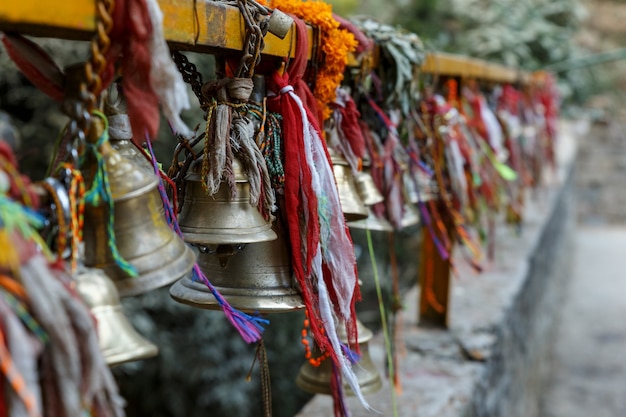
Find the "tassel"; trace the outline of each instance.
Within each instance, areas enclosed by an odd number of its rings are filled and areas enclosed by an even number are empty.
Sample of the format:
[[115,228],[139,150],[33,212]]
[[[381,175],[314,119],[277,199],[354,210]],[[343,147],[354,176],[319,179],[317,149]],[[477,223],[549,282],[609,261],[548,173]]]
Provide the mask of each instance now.
[[346,89],[338,88],[336,94],[336,100],[332,105],[333,109],[334,129],[329,133],[328,140],[329,146],[333,148],[344,156],[348,162],[355,176],[359,174],[361,167],[361,162],[365,153],[365,141],[358,122],[360,115],[352,98]]
[[270,79],[269,86],[278,96],[269,102],[283,117],[283,124],[285,155],[285,192],[286,214],[290,236],[294,273],[302,289],[303,297],[311,322],[311,330],[315,341],[323,352],[329,352],[330,357],[363,405],[370,408],[363,396],[349,361],[344,354],[336,332],[335,321],[346,328],[350,346],[358,349],[354,301],[359,296],[356,273],[356,263],[353,247],[341,208],[329,156],[316,121],[315,113],[305,105],[312,94],[302,79],[306,66],[304,51],[308,51],[308,39],[306,26],[302,20],[294,18],[297,30],[296,49],[298,53],[287,72],[282,76],[276,71]]
[[9,34],[0,32],[0,38],[4,45],[9,56],[28,80],[32,82],[36,87],[56,101],[60,102],[64,96],[65,77],[63,73],[53,60],[43,49],[33,42],[18,34]]
[[189,109],[189,99],[186,86],[181,75],[171,57],[163,33],[163,15],[156,0],[146,0],[146,8],[152,24],[152,32],[148,44],[151,56],[150,83],[158,98],[164,114],[173,130],[177,134],[184,137],[190,137],[193,133],[180,117],[180,113],[184,110]]
[[237,157],[241,163],[250,183],[250,204],[259,207],[265,219],[271,219],[276,203],[266,162],[264,157],[255,141],[254,125],[247,115],[247,103],[253,88],[252,78],[225,78],[220,80],[205,84],[202,89],[204,97],[208,100],[206,133],[202,173],[203,186],[208,195],[216,194],[223,179],[229,184],[231,194],[235,193],[234,178],[232,171],[232,158]]
[[101,136],[95,144],[88,143],[87,150],[91,152],[96,159],[97,169],[90,188],[84,195],[85,203],[94,206],[106,204],[108,212],[108,217],[106,226],[108,238],[107,244],[112,255],[114,261],[128,276],[135,277],[138,275],[136,269],[121,256],[117,247],[114,226],[114,203],[111,192],[106,164],[100,149],[103,144],[108,141],[108,121],[105,115],[99,112],[93,113],[104,120],[105,126]]

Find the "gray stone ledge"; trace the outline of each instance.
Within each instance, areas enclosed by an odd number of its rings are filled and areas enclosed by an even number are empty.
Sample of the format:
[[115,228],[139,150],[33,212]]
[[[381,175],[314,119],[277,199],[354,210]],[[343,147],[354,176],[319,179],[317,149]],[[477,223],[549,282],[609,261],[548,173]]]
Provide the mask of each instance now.
[[[399,372],[402,392],[397,395],[398,416],[433,417],[533,417],[538,415],[541,392],[551,365],[550,353],[556,313],[567,279],[574,222],[572,179],[577,137],[586,129],[584,123],[563,122],[558,144],[559,168],[547,174],[544,187],[528,197],[521,234],[504,225],[498,227],[495,259],[479,274],[474,273],[457,253],[458,274],[452,284],[450,330],[439,330],[420,327],[417,322],[418,287],[405,294],[405,310],[399,315],[402,324],[398,340]],[[390,385],[385,377],[381,391],[366,397],[375,412],[365,410],[355,398],[349,398],[348,403],[353,417],[393,416]],[[324,417],[332,415],[332,398],[317,394],[296,417]],[[370,343],[371,356],[383,376],[386,363],[383,337],[378,333]]]

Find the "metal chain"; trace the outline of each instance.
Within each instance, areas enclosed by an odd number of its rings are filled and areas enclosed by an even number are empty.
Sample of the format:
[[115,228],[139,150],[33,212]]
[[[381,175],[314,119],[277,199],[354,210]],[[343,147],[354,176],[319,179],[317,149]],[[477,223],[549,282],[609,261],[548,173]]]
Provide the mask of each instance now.
[[182,75],[184,81],[190,85],[194,93],[200,102],[201,106],[207,104],[207,100],[203,95],[201,90],[203,83],[203,79],[202,75],[198,70],[195,64],[189,61],[187,57],[178,51],[172,51],[171,55],[173,59]]
[[238,0],[237,5],[243,18],[246,29],[246,35],[244,41],[244,54],[241,59],[236,74],[237,77],[245,77],[250,78],[254,74],[254,70],[260,61],[261,57],[261,52],[265,46],[264,38],[269,28],[269,15],[262,9],[256,6],[254,0]]

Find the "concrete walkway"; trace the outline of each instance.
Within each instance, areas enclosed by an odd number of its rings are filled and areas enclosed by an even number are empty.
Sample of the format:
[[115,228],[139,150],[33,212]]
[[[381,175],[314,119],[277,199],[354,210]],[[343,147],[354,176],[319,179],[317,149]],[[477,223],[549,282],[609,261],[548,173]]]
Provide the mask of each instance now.
[[561,320],[556,339],[553,380],[543,401],[543,417],[626,417],[626,226],[611,226],[595,227],[581,226],[577,231],[575,256],[573,262],[573,274],[566,290]]

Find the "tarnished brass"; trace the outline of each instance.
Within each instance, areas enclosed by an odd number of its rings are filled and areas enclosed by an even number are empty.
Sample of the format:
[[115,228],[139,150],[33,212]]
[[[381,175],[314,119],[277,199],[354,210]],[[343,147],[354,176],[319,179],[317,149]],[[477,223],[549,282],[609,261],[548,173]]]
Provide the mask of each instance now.
[[289,31],[293,24],[293,19],[288,15],[284,13],[277,9],[274,9],[270,17],[269,22],[269,26],[268,31],[276,36],[283,40]]
[[79,294],[96,319],[99,344],[107,364],[111,366],[152,357],[158,355],[158,348],[138,333],[132,326],[124,314],[117,290],[111,279],[102,270],[87,268],[76,277],[76,288]]
[[410,203],[415,204],[419,202],[420,198],[416,189],[416,184],[411,174],[408,169],[403,172],[403,180],[404,188],[406,192],[405,196]]
[[114,281],[121,297],[136,295],[170,284],[188,273],[196,260],[193,252],[169,227],[164,217],[161,199],[157,188],[158,180],[155,174],[137,166],[114,149],[107,142],[102,146],[101,150],[107,169],[112,197],[114,201],[114,230],[118,249],[121,256],[137,270],[138,277],[130,277],[116,265],[108,246],[107,224],[108,220],[108,209],[106,205],[92,206],[87,204],[85,211],[84,241],[85,245],[85,266],[102,268]]
[[[368,343],[373,336],[372,332],[364,326],[361,322],[357,320],[358,340],[361,356],[360,361],[352,366],[362,392],[365,395],[373,393],[379,390],[382,386],[382,381],[379,373],[373,362],[369,353],[369,347]],[[329,395],[332,394],[331,389],[332,365],[329,358],[321,363],[319,367],[315,367],[307,361],[300,369],[299,373],[296,378],[296,383],[302,390],[313,393],[325,394]],[[345,332],[338,332],[338,335],[343,342],[347,342],[347,337]],[[354,395],[350,387],[344,381],[344,388],[347,394]],[[320,355],[319,348],[314,347],[313,352],[314,357]]]
[[369,170],[363,169],[363,171],[356,176],[355,183],[357,191],[363,202],[366,206],[371,206],[380,203],[384,201],[384,197],[378,189],[375,184],[371,174],[370,174]]
[[[289,253],[284,232],[274,226],[278,239],[271,241],[247,244],[240,249],[231,251],[225,256],[220,256],[221,245],[215,250],[208,249],[198,255],[198,266],[226,300],[234,307],[242,311],[267,313],[291,311],[304,308],[303,301],[293,278]],[[220,308],[210,291],[203,283],[193,282],[190,274],[177,282],[170,289],[170,295],[177,301],[200,308],[215,309]]]
[[105,102],[104,111],[109,123],[109,141],[112,147],[118,151],[123,156],[135,164],[138,168],[145,169],[150,173],[154,172],[152,165],[135,146],[132,142],[132,129],[129,116],[126,112],[126,103],[124,97],[116,91],[117,84],[112,84],[108,90]]
[[250,186],[241,164],[237,159],[233,159],[233,169],[235,177],[236,197],[232,198],[227,184],[223,181],[216,195],[208,196],[203,188],[201,180],[201,157],[194,162],[185,178],[186,185],[184,202],[179,217],[179,225],[186,241],[193,244],[204,245],[242,244],[275,240],[277,236],[271,227],[270,223],[264,219],[256,207],[250,205]]
[[343,213],[346,221],[354,221],[367,218],[367,210],[357,191],[353,174],[351,169],[344,157],[330,149],[329,152],[333,166],[333,171],[337,186],[340,201]]
[[[403,175],[403,181],[408,200],[413,204],[417,203],[421,200],[423,202],[429,201],[435,199],[437,195],[437,188],[433,181],[428,176],[428,175],[420,170],[417,170],[413,175],[407,169]],[[417,194],[419,189],[419,195]]]
[[388,232],[393,231],[393,227],[389,221],[383,217],[377,217],[371,208],[372,207],[368,207],[368,216],[366,219],[350,222],[347,223],[350,228],[361,229],[368,229],[371,231],[377,231]]
[[403,209],[403,215],[401,221],[401,228],[405,228],[416,225],[420,223],[420,216],[418,211],[416,207],[412,203],[405,202]]

